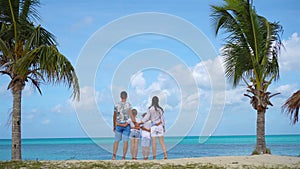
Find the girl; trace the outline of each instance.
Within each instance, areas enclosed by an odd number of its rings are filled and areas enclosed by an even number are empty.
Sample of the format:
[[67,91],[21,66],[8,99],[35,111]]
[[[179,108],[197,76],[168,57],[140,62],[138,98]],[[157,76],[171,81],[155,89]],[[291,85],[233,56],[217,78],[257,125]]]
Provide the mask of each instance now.
[[152,149],[153,159],[156,159],[156,138],[158,137],[160,143],[163,151],[164,153],[164,159],[168,159],[167,158],[166,146],[164,142],[164,138],[165,126],[164,117],[163,113],[164,113],[163,109],[159,106],[159,100],[157,96],[152,97],[152,101],[151,105],[148,109],[147,113],[143,119],[142,118],[142,123],[144,123],[150,120],[152,123],[151,131],[152,145]]
[[[138,143],[140,136],[140,127],[138,126],[134,126],[136,125],[132,122],[133,121],[129,119],[129,123],[131,128],[130,135],[130,149],[132,157],[132,160],[137,160],[138,148]],[[136,109],[132,109],[132,114],[135,119],[136,122],[140,122],[140,120],[141,119],[137,118],[137,113],[138,113]]]

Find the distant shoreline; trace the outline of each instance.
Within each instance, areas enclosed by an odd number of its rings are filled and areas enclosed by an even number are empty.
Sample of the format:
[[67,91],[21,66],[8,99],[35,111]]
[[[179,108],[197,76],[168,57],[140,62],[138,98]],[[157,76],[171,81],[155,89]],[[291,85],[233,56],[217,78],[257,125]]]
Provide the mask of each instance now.
[[[22,138],[22,140],[39,139],[111,139],[115,137],[113,136],[109,137],[77,137],[34,137]],[[203,136],[166,136],[164,137],[170,138],[187,137],[254,137],[257,135],[250,135],[244,134],[246,135],[240,134],[242,135],[221,135]],[[298,134],[275,134],[265,135],[266,137],[275,136],[295,136],[299,135],[300,137],[300,133]],[[0,138],[0,140],[11,140],[11,138]]]

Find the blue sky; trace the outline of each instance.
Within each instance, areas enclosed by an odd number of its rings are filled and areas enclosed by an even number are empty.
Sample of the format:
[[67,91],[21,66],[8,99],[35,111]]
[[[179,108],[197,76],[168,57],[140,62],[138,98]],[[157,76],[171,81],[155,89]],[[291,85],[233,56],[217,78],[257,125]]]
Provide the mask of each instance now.
[[[113,135],[111,128],[112,123],[113,103],[119,100],[118,96],[121,90],[127,90],[129,94],[129,99],[132,104],[141,114],[146,111],[151,96],[158,95],[164,108],[167,127],[167,135],[255,135],[256,113],[249,104],[248,98],[244,97],[245,85],[241,83],[237,88],[232,88],[231,82],[224,79],[220,55],[223,41],[220,37],[215,37],[210,16],[209,4],[222,4],[221,0],[184,0],[148,1],[144,0],[126,1],[61,1],[41,0],[42,5],[38,10],[42,19],[39,23],[55,35],[59,44],[60,51],[70,60],[77,71],[81,87],[81,100],[78,104],[70,99],[71,91],[62,86],[42,85],[42,97],[29,85],[24,89],[22,104],[22,138],[74,137],[108,137]],[[299,59],[300,47],[300,20],[295,18],[300,15],[299,5],[300,1],[296,0],[280,1],[282,0],[264,1],[255,0],[254,4],[257,12],[272,21],[279,21],[284,29],[282,39],[286,49],[282,51],[279,59],[280,69],[280,80],[272,84],[269,89],[272,93],[281,92],[279,96],[272,98],[273,107],[269,108],[266,115],[266,134],[300,134],[300,124],[292,126],[287,115],[281,113],[280,107],[289,96],[299,88],[300,63]],[[9,124],[9,115],[12,109],[12,94],[6,90],[9,80],[7,76],[1,76],[0,83],[0,138],[11,138],[11,128]]]

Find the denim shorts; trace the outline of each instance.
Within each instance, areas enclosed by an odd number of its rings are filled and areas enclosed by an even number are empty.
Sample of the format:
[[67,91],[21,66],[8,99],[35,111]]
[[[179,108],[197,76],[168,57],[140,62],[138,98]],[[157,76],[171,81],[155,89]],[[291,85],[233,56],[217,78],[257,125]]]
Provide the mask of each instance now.
[[122,139],[122,137],[124,141],[128,141],[129,140],[130,130],[130,125],[125,126],[127,127],[117,126],[116,125],[115,136],[115,140],[116,142],[120,142]]
[[130,134],[130,138],[140,138],[140,132],[141,131],[137,130],[133,129],[135,130],[131,130]]
[[151,145],[151,138],[146,137],[142,137],[141,142],[141,146],[144,147],[150,147]]

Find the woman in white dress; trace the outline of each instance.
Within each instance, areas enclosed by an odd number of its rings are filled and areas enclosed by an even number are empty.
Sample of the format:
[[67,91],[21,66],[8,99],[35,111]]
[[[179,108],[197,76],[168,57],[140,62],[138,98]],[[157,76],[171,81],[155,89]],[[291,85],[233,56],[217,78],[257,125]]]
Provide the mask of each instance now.
[[142,118],[142,123],[144,123],[150,120],[152,124],[151,131],[152,145],[152,149],[153,159],[156,159],[156,145],[157,147],[156,138],[158,137],[160,143],[163,151],[164,153],[164,159],[168,159],[167,158],[166,146],[164,140],[165,127],[164,114],[163,107],[162,109],[159,105],[159,98],[156,96],[155,95],[152,99],[152,103],[150,107],[148,109],[147,113],[143,119]]

